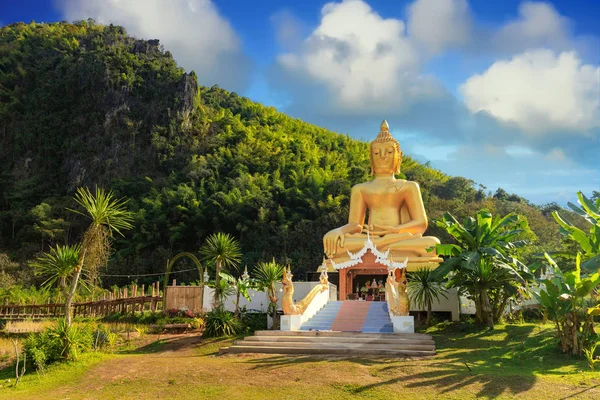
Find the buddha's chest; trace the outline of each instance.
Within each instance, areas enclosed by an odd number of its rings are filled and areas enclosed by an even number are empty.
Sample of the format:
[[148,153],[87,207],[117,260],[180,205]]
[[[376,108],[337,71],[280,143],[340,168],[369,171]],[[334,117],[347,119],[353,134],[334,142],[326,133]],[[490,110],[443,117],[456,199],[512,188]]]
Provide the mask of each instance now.
[[398,206],[404,202],[405,193],[401,190],[400,185],[374,185],[362,192],[366,203],[371,207],[379,205],[384,206]]

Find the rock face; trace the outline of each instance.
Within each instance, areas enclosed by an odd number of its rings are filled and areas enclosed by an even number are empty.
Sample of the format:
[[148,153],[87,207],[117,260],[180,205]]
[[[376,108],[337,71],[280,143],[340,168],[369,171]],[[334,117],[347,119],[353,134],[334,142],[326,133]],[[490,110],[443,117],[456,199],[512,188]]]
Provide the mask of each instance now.
[[177,91],[177,97],[179,101],[178,108],[178,119],[180,119],[182,124],[182,129],[187,130],[191,127],[190,115],[197,105],[196,100],[198,96],[198,83],[195,74],[184,73],[179,84]]
[[172,140],[192,128],[194,108],[198,106],[198,89],[195,73],[188,74],[178,67],[169,52],[165,52],[158,40],[140,40],[128,36],[122,27],[114,26],[102,27],[89,21],[76,24],[14,24],[0,30],[0,50],[6,55],[6,68],[19,73],[0,76],[0,86],[7,89],[2,93],[2,102],[7,105],[0,108],[0,188],[5,180],[10,193],[15,181],[29,187],[25,194],[28,202],[36,203],[50,192],[60,195],[71,193],[79,186],[103,184],[143,172],[150,176],[173,152]]

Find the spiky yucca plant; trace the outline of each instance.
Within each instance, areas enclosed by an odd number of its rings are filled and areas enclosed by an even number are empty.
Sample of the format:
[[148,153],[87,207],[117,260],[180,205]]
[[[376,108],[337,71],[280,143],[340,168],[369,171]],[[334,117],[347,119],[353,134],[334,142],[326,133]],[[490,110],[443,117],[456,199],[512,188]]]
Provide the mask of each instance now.
[[[76,244],[71,246],[65,245],[61,246],[57,245],[51,248],[50,251],[45,253],[30,264],[34,269],[35,275],[43,276],[47,278],[42,284],[43,287],[49,288],[57,286],[65,301],[68,295],[68,289],[76,267],[78,263],[81,250],[81,244]],[[85,282],[84,278],[81,283]]]
[[414,271],[408,273],[408,292],[411,302],[414,302],[419,308],[423,308],[427,310],[426,324],[428,327],[430,323],[432,304],[434,300],[439,301],[440,296],[447,298],[446,293],[445,295],[446,290],[439,279],[436,279],[430,268],[425,267],[421,267]]
[[[216,269],[215,287],[219,287],[220,276],[222,269],[230,270],[237,267],[241,259],[241,253],[240,246],[237,240],[228,234],[219,232],[208,237],[200,250],[200,254],[202,255],[204,260],[215,265]],[[215,308],[220,307],[221,301],[216,289],[215,291],[214,304]]]
[[275,283],[282,280],[285,267],[283,265],[276,263],[274,259],[270,262],[259,262],[253,271],[257,284],[262,290],[266,289],[270,302],[269,308],[272,313],[273,321],[273,329],[276,329],[276,312],[277,308],[276,305],[278,300],[276,296],[276,290]]
[[69,210],[89,218],[91,222],[83,237],[83,241],[81,250],[65,305],[66,325],[71,326],[71,308],[72,302],[82,270],[86,268],[89,277],[93,282],[97,277],[99,268],[107,263],[111,248],[109,240],[115,232],[123,236],[122,231],[132,229],[133,214],[126,209],[127,200],[115,199],[111,190],[107,192],[103,189],[97,187],[94,194],[87,188],[79,188],[74,199],[85,211]]

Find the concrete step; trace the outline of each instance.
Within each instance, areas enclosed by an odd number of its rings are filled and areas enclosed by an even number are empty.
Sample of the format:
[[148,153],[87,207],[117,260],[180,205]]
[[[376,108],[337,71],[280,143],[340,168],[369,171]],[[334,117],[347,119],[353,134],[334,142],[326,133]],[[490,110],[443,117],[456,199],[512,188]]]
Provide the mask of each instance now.
[[334,347],[309,348],[293,347],[281,347],[259,346],[239,346],[235,345],[233,346],[219,349],[219,354],[244,353],[258,353],[281,354],[298,354],[321,355],[328,354],[348,356],[373,356],[402,357],[430,357],[435,356],[436,351],[412,350],[398,350],[383,348],[378,349],[352,348],[353,349]]
[[[347,332],[321,331],[276,331],[270,330],[268,331],[257,331],[253,334],[257,336],[304,336],[309,337],[313,336],[326,337],[356,337],[356,333]],[[394,337],[396,338],[413,339],[426,339],[433,340],[433,336],[422,333],[395,333],[391,335],[383,335],[386,339]],[[381,337],[383,336],[375,333],[363,333],[357,337],[371,338]]]
[[387,335],[373,338],[369,337],[350,337],[346,336],[338,337],[308,336],[250,336],[243,339],[247,341],[262,342],[290,342],[313,343],[325,343],[329,342],[342,343],[367,343],[390,344],[436,345],[433,340],[425,339],[409,339],[393,337],[396,335]]
[[259,353],[282,354],[336,355],[351,356],[376,356],[399,357],[413,356],[418,357],[430,357],[435,355],[435,343],[430,335],[420,334],[374,333],[327,331],[257,331],[254,335],[235,342],[231,347],[220,349],[219,353]]
[[432,351],[436,350],[434,345],[395,344],[363,343],[353,343],[349,342],[341,343],[329,343],[325,342],[321,343],[282,342],[260,342],[248,340],[240,340],[235,342],[235,346],[254,346],[296,348],[305,348],[316,349],[323,348],[368,349],[388,349],[399,350]]

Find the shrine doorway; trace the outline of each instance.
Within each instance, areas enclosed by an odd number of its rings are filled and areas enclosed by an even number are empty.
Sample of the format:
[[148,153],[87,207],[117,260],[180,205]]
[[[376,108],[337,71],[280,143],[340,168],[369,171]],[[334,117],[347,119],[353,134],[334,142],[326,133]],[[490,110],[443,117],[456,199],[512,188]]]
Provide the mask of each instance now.
[[[338,270],[339,274],[339,300],[385,301],[385,285],[389,271],[385,265],[376,262],[376,257],[368,250],[362,258],[360,263],[356,265]],[[375,287],[372,286],[375,282]]]

